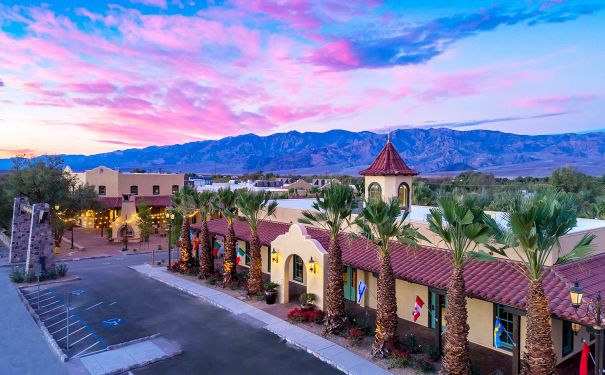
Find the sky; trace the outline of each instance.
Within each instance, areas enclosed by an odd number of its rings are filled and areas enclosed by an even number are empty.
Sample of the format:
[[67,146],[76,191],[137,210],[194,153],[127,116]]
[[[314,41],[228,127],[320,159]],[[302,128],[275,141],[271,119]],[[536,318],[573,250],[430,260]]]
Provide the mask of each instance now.
[[1,0],[0,13],[0,157],[49,154],[90,154],[128,148],[181,143],[251,133],[262,135],[290,131],[324,131],[332,129],[384,131],[400,128],[447,127],[460,130],[486,129],[523,134],[603,131],[605,127],[605,2],[601,0],[450,1],[446,0],[97,0]]

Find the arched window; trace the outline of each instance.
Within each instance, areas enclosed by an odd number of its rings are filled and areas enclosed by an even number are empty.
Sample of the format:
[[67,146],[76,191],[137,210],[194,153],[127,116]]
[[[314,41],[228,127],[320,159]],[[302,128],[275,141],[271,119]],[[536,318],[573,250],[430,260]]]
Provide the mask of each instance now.
[[399,185],[398,194],[398,198],[400,206],[406,208],[410,206],[410,189],[408,184],[404,182]]
[[293,278],[294,280],[302,283],[304,280],[304,264],[302,260],[298,255],[294,255],[293,258]]
[[368,193],[369,197],[368,198],[370,202],[377,202],[381,200],[382,198],[382,191],[381,187],[378,183],[374,182],[369,185],[368,189]]

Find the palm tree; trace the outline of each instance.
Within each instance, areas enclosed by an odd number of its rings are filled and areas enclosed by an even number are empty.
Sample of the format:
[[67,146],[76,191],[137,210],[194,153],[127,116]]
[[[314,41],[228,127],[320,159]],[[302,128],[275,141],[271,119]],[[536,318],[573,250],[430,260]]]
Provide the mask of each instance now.
[[468,314],[466,305],[465,292],[464,267],[468,259],[477,249],[480,244],[486,244],[490,238],[491,234],[490,227],[487,222],[487,215],[474,204],[474,200],[457,195],[446,195],[438,198],[438,207],[431,209],[428,217],[429,229],[438,236],[440,240],[450,252],[453,269],[450,278],[447,289],[446,329],[444,343],[442,367],[445,374],[466,375],[471,373],[468,340],[469,327],[467,321]]
[[340,184],[332,184],[329,188],[323,189],[312,206],[314,211],[302,211],[303,218],[298,219],[300,223],[319,226],[327,230],[330,236],[328,266],[328,278],[326,292],[326,314],[325,318],[326,332],[333,334],[342,334],[346,327],[346,319],[344,298],[342,253],[339,241],[340,231],[349,226],[352,211],[356,206],[353,190],[348,186]]
[[200,233],[201,237],[201,248],[199,278],[206,278],[214,272],[214,261],[210,241],[210,237],[208,229],[208,219],[213,215],[215,211],[213,203],[215,198],[216,193],[209,191],[202,191],[197,194],[196,199],[196,205],[201,217],[201,229]]
[[[527,334],[524,354],[522,360],[522,374],[555,374],[556,359],[553,346],[550,311],[542,280],[548,269],[546,265],[553,251],[558,251],[561,238],[576,226],[577,222],[576,214],[573,204],[565,193],[550,190],[529,198],[520,197],[514,202],[513,207],[506,215],[507,227],[502,229],[493,219],[491,223],[497,242],[505,246],[499,248],[489,247],[493,252],[508,257],[513,254],[518,262],[512,263],[517,270],[527,277],[529,284],[526,301],[527,317]],[[570,252],[557,258],[555,264],[561,264],[585,258],[593,251],[592,242],[596,236],[587,233],[575,245]],[[480,257],[484,259],[492,260],[495,258],[482,251]]]
[[251,263],[248,280],[248,294],[253,295],[261,293],[263,289],[262,260],[261,253],[261,243],[258,234],[258,226],[261,221],[274,214],[278,204],[274,199],[270,203],[271,193],[266,191],[252,192],[254,191],[243,191],[237,196],[236,203],[240,213],[247,221],[249,225],[251,234],[250,248],[251,254]]
[[197,191],[189,187],[184,187],[183,189],[172,195],[173,208],[172,210],[180,215],[183,219],[181,230],[180,257],[181,265],[181,270],[187,270],[192,264],[192,246],[190,234],[190,215],[196,211],[196,199]]
[[223,284],[229,283],[236,274],[236,238],[233,223],[237,218],[237,210],[236,201],[237,193],[228,188],[226,189],[222,188],[217,191],[216,199],[213,202],[214,209],[220,212],[227,222],[227,232],[225,240],[225,249],[223,267]]
[[398,340],[397,331],[397,309],[395,285],[395,280],[391,260],[391,241],[396,239],[409,246],[415,247],[419,239],[427,240],[409,223],[404,222],[410,212],[406,210],[402,213],[397,198],[393,198],[388,203],[381,200],[367,201],[365,207],[354,222],[359,226],[362,236],[368,239],[375,245],[380,263],[377,291],[376,326],[374,343],[372,349],[372,355],[379,357],[389,356],[395,348]]

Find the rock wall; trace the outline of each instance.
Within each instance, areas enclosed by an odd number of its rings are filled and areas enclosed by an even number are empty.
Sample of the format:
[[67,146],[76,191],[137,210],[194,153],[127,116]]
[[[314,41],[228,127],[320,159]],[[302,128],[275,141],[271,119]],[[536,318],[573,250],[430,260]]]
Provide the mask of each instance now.
[[31,224],[31,215],[26,208],[31,208],[28,199],[24,197],[18,197],[14,199],[11,235],[11,244],[9,252],[9,263],[22,263],[26,261],[27,255],[27,250],[29,242],[29,236]]

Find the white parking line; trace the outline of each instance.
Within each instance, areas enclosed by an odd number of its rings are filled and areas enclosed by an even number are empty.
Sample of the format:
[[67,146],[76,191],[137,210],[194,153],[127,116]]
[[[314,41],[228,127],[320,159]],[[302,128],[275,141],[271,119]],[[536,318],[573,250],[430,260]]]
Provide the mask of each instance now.
[[44,314],[45,314],[60,308],[61,308],[65,307],[62,305],[60,306],[58,306],[50,310],[43,312],[41,313]]
[[[98,341],[96,342],[80,352],[74,355],[74,358],[79,356],[93,347],[98,344],[100,343]],[[94,353],[89,353],[91,354],[96,353],[96,352],[92,352]],[[103,351],[104,350],[101,350],[97,352]]]
[[98,303],[85,309],[85,310],[89,310],[93,308],[102,304],[104,302],[102,301]]
[[[35,294],[39,291],[38,290],[35,290],[31,291],[26,292],[28,293],[23,293],[24,296],[33,295],[31,294]],[[40,289],[40,292],[45,292],[49,290],[50,289]]]
[[[71,335],[72,335],[81,330],[87,327],[83,326],[77,330],[74,331],[69,333]],[[65,327],[63,327],[58,330],[52,333],[53,334],[54,334],[60,331],[65,329]]]
[[[54,332],[53,334],[66,329],[66,327],[62,327],[62,328]],[[55,341],[57,341],[57,342],[62,340],[66,338],[67,336],[66,334],[65,336]],[[79,322],[80,321],[75,321],[72,323],[68,325],[71,326],[74,324]],[[69,332],[69,336],[70,335],[74,332]]]
[[72,346],[80,342],[90,336],[92,336],[92,333],[87,334],[89,335],[83,337],[79,340],[75,341],[77,342],[71,343],[70,347],[71,346]]
[[[57,324],[58,324],[67,320],[67,318],[63,318],[62,320],[58,321],[47,326],[47,329]],[[68,318],[73,318],[76,316],[72,315]],[[63,314],[62,312],[61,314]]]
[[118,302],[113,301],[115,302],[110,303],[109,306],[111,306],[117,303]]
[[[46,298],[39,301],[40,303],[43,302],[47,301],[51,299],[55,298],[55,296],[53,296]],[[33,300],[32,298],[32,302],[38,303],[37,299],[35,299],[35,296]]]
[[60,303],[61,302],[57,300],[57,301],[47,304],[39,308],[41,310],[53,305],[58,304],[56,303]]
[[57,314],[52,316],[52,317],[45,319],[41,320],[44,322],[46,322],[54,318],[63,314],[65,314],[65,312],[61,312]]
[[[33,293],[25,295],[23,295],[27,298],[31,296],[37,295],[35,294],[38,292],[33,292]],[[40,297],[47,295],[52,294],[52,292],[46,292],[48,293],[40,294]]]

